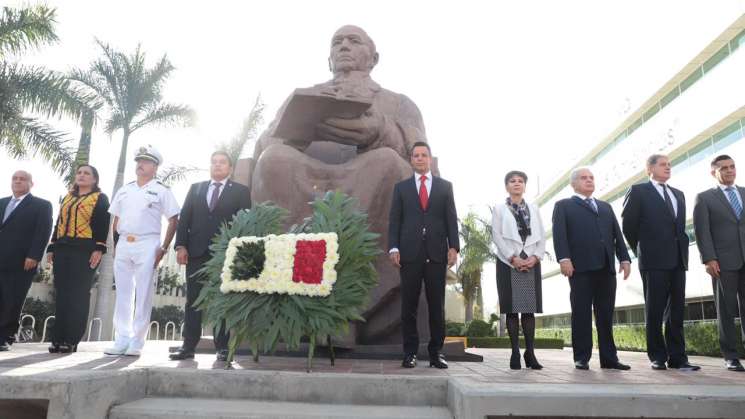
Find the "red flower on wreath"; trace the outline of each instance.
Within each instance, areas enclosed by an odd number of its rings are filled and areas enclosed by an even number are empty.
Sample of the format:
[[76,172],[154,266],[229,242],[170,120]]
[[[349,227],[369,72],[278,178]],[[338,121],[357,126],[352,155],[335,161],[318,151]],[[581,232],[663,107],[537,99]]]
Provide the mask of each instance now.
[[323,277],[323,266],[326,256],[326,244],[325,240],[312,241],[306,240],[296,241],[296,249],[293,270],[293,282],[297,282],[309,284],[321,284]]

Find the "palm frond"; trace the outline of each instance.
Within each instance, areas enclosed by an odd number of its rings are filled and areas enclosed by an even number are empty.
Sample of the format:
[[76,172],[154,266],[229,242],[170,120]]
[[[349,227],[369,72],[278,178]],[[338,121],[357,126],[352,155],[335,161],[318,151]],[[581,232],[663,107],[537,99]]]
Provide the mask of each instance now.
[[39,67],[23,66],[15,64],[0,63],[0,78],[4,79],[3,83],[13,94],[14,98],[23,108],[32,113],[47,117],[64,115],[78,120],[88,107],[88,103],[93,101],[93,95],[71,85],[70,81],[62,74],[44,69]]
[[170,126],[182,126],[189,127],[194,125],[196,120],[194,111],[188,106],[184,105],[166,104],[159,104],[148,111],[140,119],[131,125],[130,132],[133,132],[147,125],[156,124]]
[[29,48],[35,48],[45,44],[50,44],[56,42],[58,38],[54,31],[56,10],[45,5],[38,5],[19,9],[15,9],[8,7],[4,7],[0,19],[0,58],[9,53],[13,54],[21,52]]
[[260,95],[258,95],[248,116],[244,120],[240,132],[228,142],[219,145],[218,149],[227,152],[233,162],[237,162],[245,148],[249,145],[255,143],[259,128],[263,122],[263,112],[265,108],[265,104],[262,100]]
[[73,162],[72,153],[68,145],[69,140],[65,138],[65,134],[36,119],[27,117],[6,119],[0,129],[0,145],[4,146],[13,158],[24,158],[38,155],[50,163],[51,168],[61,176],[64,176]]
[[166,168],[162,170],[157,174],[156,179],[166,186],[171,186],[176,183],[181,182],[185,180],[188,174],[199,171],[204,170],[200,168],[195,166],[188,166],[174,165]]

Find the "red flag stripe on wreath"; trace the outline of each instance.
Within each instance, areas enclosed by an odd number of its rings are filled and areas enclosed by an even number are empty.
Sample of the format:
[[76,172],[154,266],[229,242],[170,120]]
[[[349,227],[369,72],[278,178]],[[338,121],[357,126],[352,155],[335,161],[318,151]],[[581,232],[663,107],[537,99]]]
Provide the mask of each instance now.
[[[336,279],[337,273],[335,267],[339,260],[338,249],[338,239],[336,233],[314,233],[310,234],[286,234],[261,237],[249,236],[230,239],[221,276],[222,281],[220,289],[223,293],[249,291],[269,294],[273,293],[312,296],[329,296]],[[265,259],[261,271],[256,277],[246,278],[234,278],[232,266],[242,246],[247,243],[258,243],[263,242]]]

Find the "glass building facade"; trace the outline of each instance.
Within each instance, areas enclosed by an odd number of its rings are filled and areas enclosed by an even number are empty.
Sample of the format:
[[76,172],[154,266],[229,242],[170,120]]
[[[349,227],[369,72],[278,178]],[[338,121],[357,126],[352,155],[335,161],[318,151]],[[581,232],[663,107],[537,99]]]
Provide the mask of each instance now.
[[[552,298],[544,298],[544,314],[538,319],[539,327],[568,327],[570,318],[569,285],[566,278],[560,275],[553,253],[550,225],[555,201],[571,196],[573,192],[569,184],[569,173],[576,166],[590,166],[596,178],[595,197],[611,204],[620,222],[623,198],[630,185],[648,181],[645,169],[646,158],[653,153],[668,154],[673,165],[672,174],[669,184],[685,192],[687,208],[687,227],[691,242],[686,294],[688,320],[716,319],[712,298],[712,284],[701,263],[692,226],[692,215],[696,194],[717,184],[710,173],[710,161],[718,154],[729,154],[738,162],[745,162],[745,65],[745,14],[738,19],[649,99],[576,164],[572,166],[538,197],[541,215],[548,226],[549,236],[544,267],[543,294]],[[641,279],[634,260],[632,260],[632,275],[625,281],[618,279],[615,322],[625,324],[644,323],[644,302]],[[738,184],[745,184],[745,172],[741,172]]]

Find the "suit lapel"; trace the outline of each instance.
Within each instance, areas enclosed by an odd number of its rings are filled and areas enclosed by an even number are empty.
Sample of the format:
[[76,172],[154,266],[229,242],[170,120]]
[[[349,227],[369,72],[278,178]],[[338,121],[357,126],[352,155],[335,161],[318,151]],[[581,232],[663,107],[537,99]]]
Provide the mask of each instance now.
[[419,191],[417,190],[416,181],[415,175],[410,178],[409,179],[406,183],[408,186],[405,188],[409,189],[410,193],[415,198],[416,206],[419,210],[421,212],[423,212],[419,198]]
[[[649,193],[654,195],[661,203],[663,207],[665,212],[674,223],[675,221],[675,216],[672,214],[670,212],[665,201],[664,197],[660,195],[659,191],[656,188],[650,180],[646,185]],[[676,199],[679,203],[680,201],[676,194]],[[671,192],[674,189],[669,188]],[[674,191],[673,194],[675,195]]]
[[[13,211],[7,219],[4,224],[7,223],[11,222],[20,212],[20,210],[22,210],[29,205],[33,197],[30,193],[14,208],[14,210]],[[4,208],[3,211],[2,216],[4,216]]]
[[735,213],[733,208],[725,194],[717,185],[713,189],[714,194],[719,200],[728,210],[729,212],[736,221],[739,221]]
[[[585,201],[576,196],[573,196],[572,199],[576,204],[584,208],[589,211],[594,215],[598,215],[600,210],[600,206],[598,204],[598,212],[597,212]],[[597,204],[597,199],[596,202]]]

